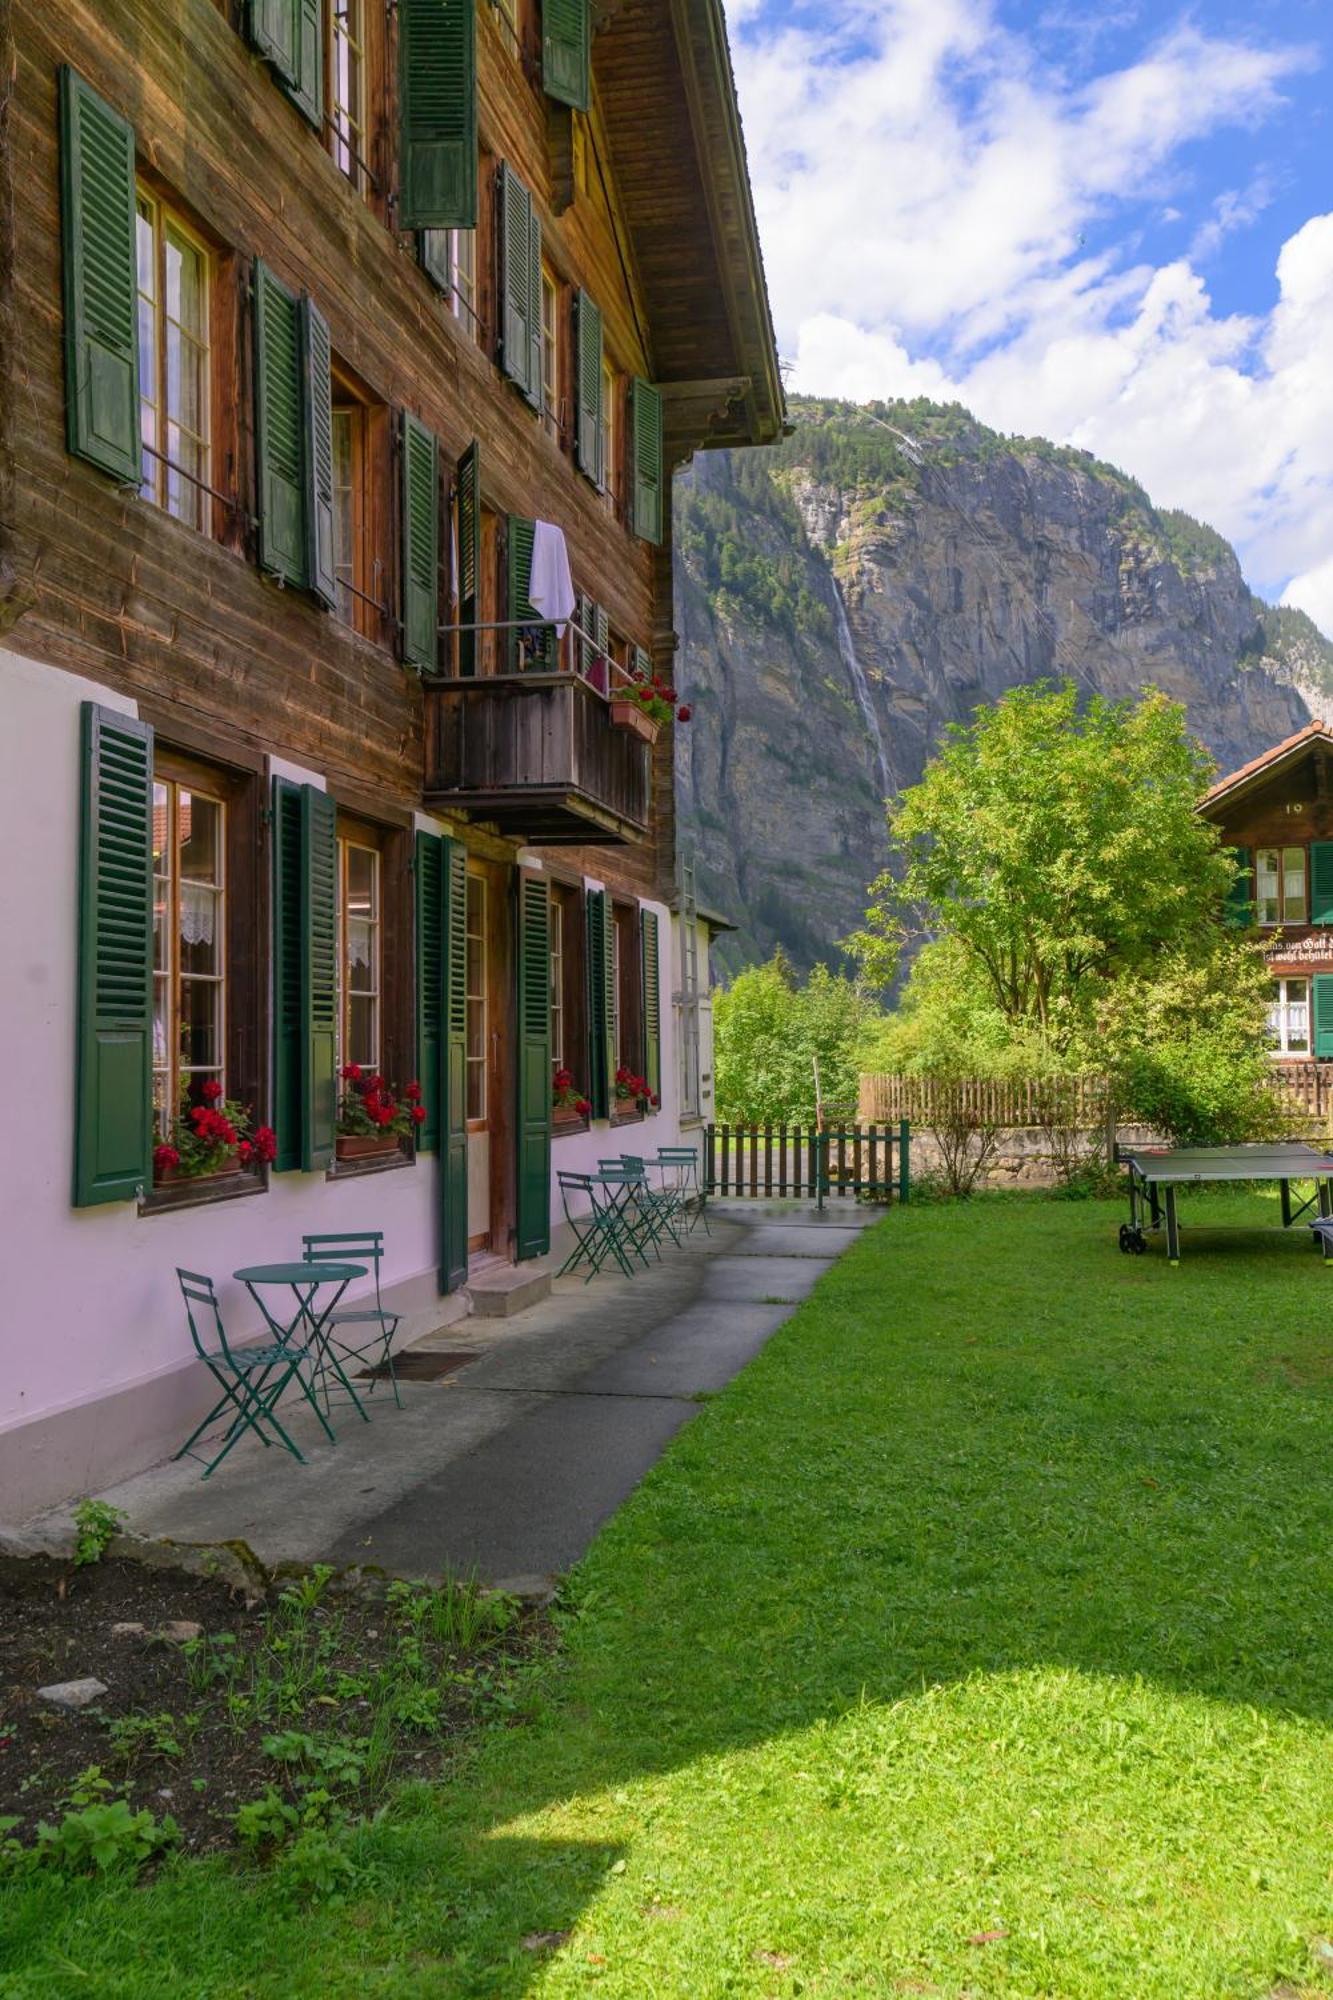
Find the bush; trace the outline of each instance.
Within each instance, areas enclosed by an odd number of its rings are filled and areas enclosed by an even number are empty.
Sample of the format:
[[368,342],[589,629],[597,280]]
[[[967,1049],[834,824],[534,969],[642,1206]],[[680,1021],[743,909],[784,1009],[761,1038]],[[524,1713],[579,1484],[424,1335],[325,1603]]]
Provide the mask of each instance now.
[[877,1010],[861,986],[818,965],[803,986],[796,983],[789,963],[778,953],[767,964],[744,971],[714,1000],[716,1100],[718,1118],[730,1123],[813,1122],[816,1108],[815,1061],[819,1067],[823,1104],[853,1116],[859,1095],[859,1046]]

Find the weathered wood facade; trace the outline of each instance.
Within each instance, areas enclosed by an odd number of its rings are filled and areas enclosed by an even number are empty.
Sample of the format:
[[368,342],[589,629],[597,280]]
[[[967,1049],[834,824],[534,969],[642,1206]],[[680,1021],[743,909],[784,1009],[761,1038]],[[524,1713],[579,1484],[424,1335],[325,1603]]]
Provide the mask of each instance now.
[[[392,1277],[465,1274],[468,1256],[534,1254],[551,1213],[534,1079],[565,1064],[592,1109],[557,1121],[556,1165],[606,1149],[597,1121],[632,1119],[667,1144],[707,1107],[678,1101],[671,1013],[677,952],[671,726],[650,746],[612,724],[607,693],[636,672],[672,677],[670,471],[698,447],[770,441],[783,425],[782,398],[719,0],[587,0],[587,47],[544,34],[540,0],[273,0],[16,0],[3,16],[8,97],[0,309],[8,366],[0,426],[0,666],[13,764],[1,804],[12,849],[39,854],[6,922],[29,939],[0,1004],[9,1043],[72,1081],[32,1225],[60,1256],[64,1229],[145,1271],[142,1229],[153,1219],[153,1282],[125,1309],[173,1329],[92,1372],[86,1395],[125,1396],[137,1373],[176,1369],[180,1336],[161,1272],[254,1243],[260,1206],[315,1230],[371,1208],[403,1224]],[[125,939],[110,812],[77,725],[95,711],[109,743],[151,730],[152,908],[143,917],[150,1005],[136,1058],[170,1106],[210,1079],[278,1133],[272,1173],[255,1160],[227,1186],[151,1186],[122,1101],[97,1172],[70,1165],[73,1129],[96,1136],[88,1064],[120,1060],[95,953]],[[374,1066],[395,1082],[430,1073],[422,1143],[360,1175],[333,1158],[334,1072],[373,1017]],[[568,639],[531,672],[512,633],[522,535],[541,520],[562,530],[574,587],[596,610],[595,673],[578,670],[588,642]],[[116,364],[138,393],[122,462],[79,441],[101,366],[87,367],[102,307],[138,327]],[[526,217],[531,278],[517,354],[515,216]],[[128,147],[134,216],[122,214],[121,183],[96,147]],[[467,101],[433,97],[443,48]],[[320,42],[283,49],[287,18],[319,24]],[[615,1064],[653,1085],[632,1101],[616,1095]],[[475,165],[475,212],[449,206]],[[126,226],[138,249],[127,279],[115,232]],[[53,1402],[20,1386],[18,1417]]]

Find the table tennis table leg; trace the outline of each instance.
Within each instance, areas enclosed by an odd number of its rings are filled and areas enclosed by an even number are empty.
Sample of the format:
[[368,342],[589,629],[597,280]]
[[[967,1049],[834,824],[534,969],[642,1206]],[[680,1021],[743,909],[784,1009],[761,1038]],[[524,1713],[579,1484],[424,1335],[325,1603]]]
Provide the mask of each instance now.
[[1282,1179],[1279,1184],[1280,1188],[1282,1223],[1284,1228],[1290,1228],[1292,1221],[1290,1193],[1290,1182],[1286,1179]]
[[1176,1208],[1176,1190],[1174,1184],[1168,1183],[1165,1190],[1166,1223],[1168,1258],[1171,1265],[1178,1265],[1180,1259],[1179,1246],[1179,1235]]
[[[1333,1194],[1331,1194],[1329,1181],[1321,1178],[1316,1184],[1319,1212],[1322,1219],[1333,1215]],[[1323,1261],[1328,1263],[1330,1255],[1330,1244],[1327,1236],[1323,1231],[1316,1232],[1319,1237]]]

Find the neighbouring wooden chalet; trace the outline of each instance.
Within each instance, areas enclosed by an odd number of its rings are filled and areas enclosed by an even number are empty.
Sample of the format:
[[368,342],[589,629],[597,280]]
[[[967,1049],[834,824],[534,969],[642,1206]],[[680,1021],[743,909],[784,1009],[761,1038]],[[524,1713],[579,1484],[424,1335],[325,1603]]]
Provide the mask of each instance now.
[[1284,1063],[1333,1061],[1333,727],[1317,720],[1214,784],[1199,804],[1201,813],[1219,827],[1225,845],[1235,850],[1241,869],[1232,893],[1231,914],[1236,922],[1256,925],[1265,938],[1265,955],[1273,980],[1270,1020],[1274,1058]]
[[[0,284],[6,350],[0,599],[6,881],[0,1010],[9,1074],[0,1514],[94,1486],[182,1439],[203,1394],[176,1290],[176,1266],[212,1273],[239,1338],[254,1330],[236,1267],[299,1252],[304,1232],[383,1228],[386,1283],[408,1311],[494,1266],[544,1254],[561,1219],[553,1170],[687,1140],[709,1113],[708,935],[675,852],[671,721],[646,741],[639,683],[672,679],[671,472],[697,448],[774,440],[784,407],[719,0],[16,0],[1,31],[9,92]],[[337,1145],[342,1071],[381,1076],[407,1136]],[[179,1132],[216,1099],[249,1115],[213,1178],[183,1171]],[[549,623],[568,580],[573,618]]]

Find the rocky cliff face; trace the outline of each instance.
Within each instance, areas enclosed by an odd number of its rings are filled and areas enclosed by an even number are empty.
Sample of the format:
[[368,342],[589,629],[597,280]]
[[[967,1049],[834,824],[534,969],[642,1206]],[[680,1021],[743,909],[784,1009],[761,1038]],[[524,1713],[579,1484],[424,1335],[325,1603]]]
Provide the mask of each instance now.
[[1249,592],[1229,544],[1185,515],[1158,512],[1135,482],[1088,456],[1036,440],[1002,440],[955,406],[796,403],[794,436],[771,451],[702,455],[677,483],[677,683],[695,710],[692,725],[676,732],[681,826],[696,852],[701,896],[741,924],[723,955],[734,965],[784,946],[800,966],[828,957],[864,912],[864,890],[886,854],[881,798],[918,778],[942,730],[1019,683],[1062,676],[1113,698],[1153,683],[1184,703],[1190,724],[1226,770],[1326,709],[1333,686],[1333,648],[1301,614],[1274,611]]

